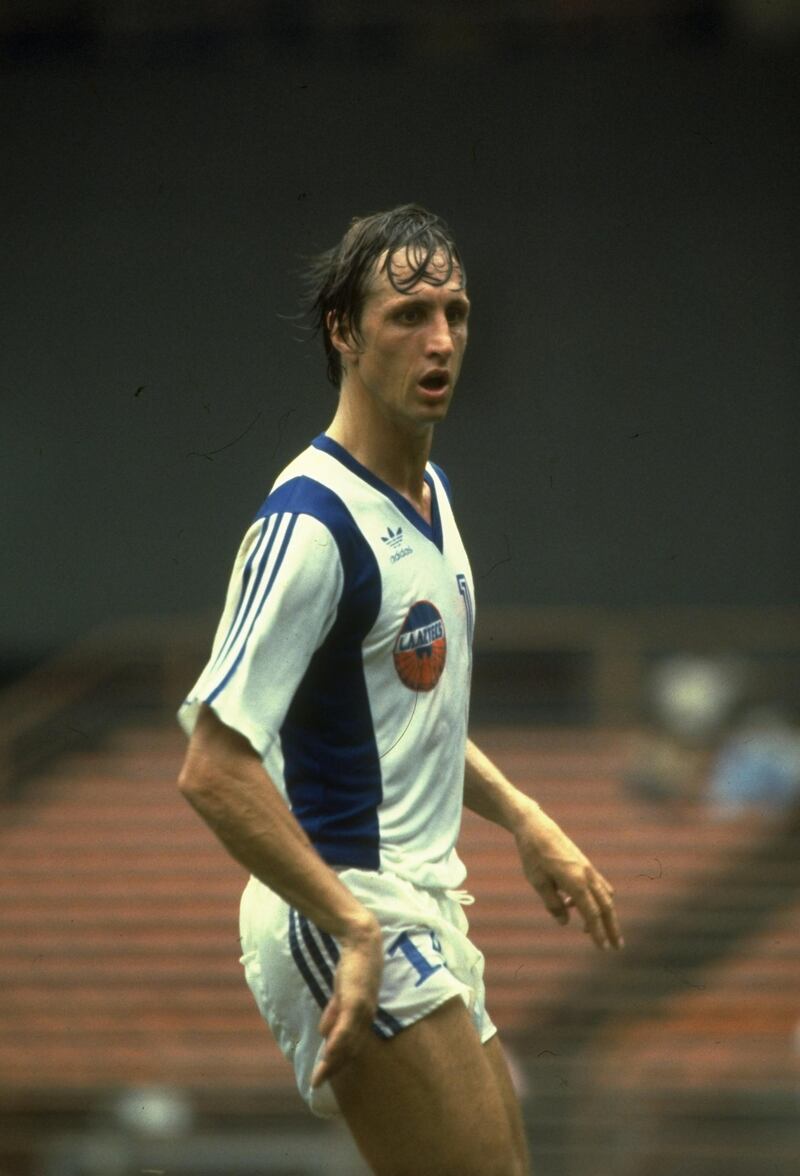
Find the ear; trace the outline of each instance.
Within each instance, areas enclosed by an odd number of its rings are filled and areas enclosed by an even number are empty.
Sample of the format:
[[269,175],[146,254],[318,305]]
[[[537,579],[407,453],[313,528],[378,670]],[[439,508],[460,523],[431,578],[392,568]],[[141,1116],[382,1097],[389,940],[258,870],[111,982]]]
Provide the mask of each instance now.
[[338,318],[334,311],[329,311],[326,317],[326,325],[331,343],[340,354],[344,363],[357,363],[359,354],[347,320]]

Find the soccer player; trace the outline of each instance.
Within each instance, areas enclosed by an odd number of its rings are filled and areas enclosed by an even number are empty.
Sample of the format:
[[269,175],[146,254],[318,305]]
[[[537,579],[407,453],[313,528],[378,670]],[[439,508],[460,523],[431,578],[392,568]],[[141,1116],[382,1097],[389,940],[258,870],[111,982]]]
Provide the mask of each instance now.
[[503,1053],[484,1002],[483,958],[467,937],[465,870],[455,850],[463,805],[509,830],[528,878],[553,917],[566,924],[574,907],[598,948],[622,946],[610,885],[539,806],[510,783],[466,736],[475,601],[469,563],[455,523],[446,476],[429,458],[435,427],[448,413],[465,352],[470,307],[462,258],[445,223],[417,205],[354,220],[340,243],[313,263],[314,304],[339,402],[330,426],[280,474],[240,547],[209,662],[179,713],[190,740],[178,786],[250,876],[241,901],[242,964],[257,1004],[295,1070],[299,1090],[316,1114],[343,1115],[364,1157],[378,1176],[518,1176],[529,1171],[523,1124]]

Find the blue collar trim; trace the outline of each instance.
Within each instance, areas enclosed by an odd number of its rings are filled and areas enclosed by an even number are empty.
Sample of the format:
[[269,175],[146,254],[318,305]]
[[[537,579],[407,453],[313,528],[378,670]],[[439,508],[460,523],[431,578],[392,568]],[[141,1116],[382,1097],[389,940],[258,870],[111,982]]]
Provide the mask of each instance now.
[[431,525],[424,519],[406,498],[364,466],[342,446],[323,432],[313,440],[312,445],[336,459],[352,472],[389,499],[406,518],[412,524],[441,551],[443,550],[443,537],[438,498],[435,483],[429,472],[425,470],[424,479],[430,490],[431,498]]

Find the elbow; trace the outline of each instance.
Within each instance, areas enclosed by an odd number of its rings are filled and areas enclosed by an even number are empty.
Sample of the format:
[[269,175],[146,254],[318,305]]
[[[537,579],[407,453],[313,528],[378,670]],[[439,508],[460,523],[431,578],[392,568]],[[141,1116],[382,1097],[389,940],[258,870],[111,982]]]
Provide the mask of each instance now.
[[184,760],[178,776],[177,785],[179,791],[192,805],[218,790],[221,780],[227,775],[231,765],[229,742],[234,733],[224,726],[217,718],[213,710],[204,705],[201,710],[189,741]]
[[185,760],[177,779],[177,786],[178,790],[184,797],[188,798],[192,788],[193,780],[192,774]]
[[177,783],[178,790],[190,804],[208,790],[208,772],[205,770],[201,759],[192,753],[191,749],[187,754],[178,776]]

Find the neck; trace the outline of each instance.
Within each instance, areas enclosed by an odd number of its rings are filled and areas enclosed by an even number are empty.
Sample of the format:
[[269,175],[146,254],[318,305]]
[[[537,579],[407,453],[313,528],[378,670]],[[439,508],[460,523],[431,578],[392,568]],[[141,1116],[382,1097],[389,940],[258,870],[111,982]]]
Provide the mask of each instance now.
[[415,431],[377,409],[369,398],[356,396],[345,384],[341,390],[337,412],[326,432],[364,466],[419,508],[425,502],[425,485],[423,476],[432,445],[433,425]]

